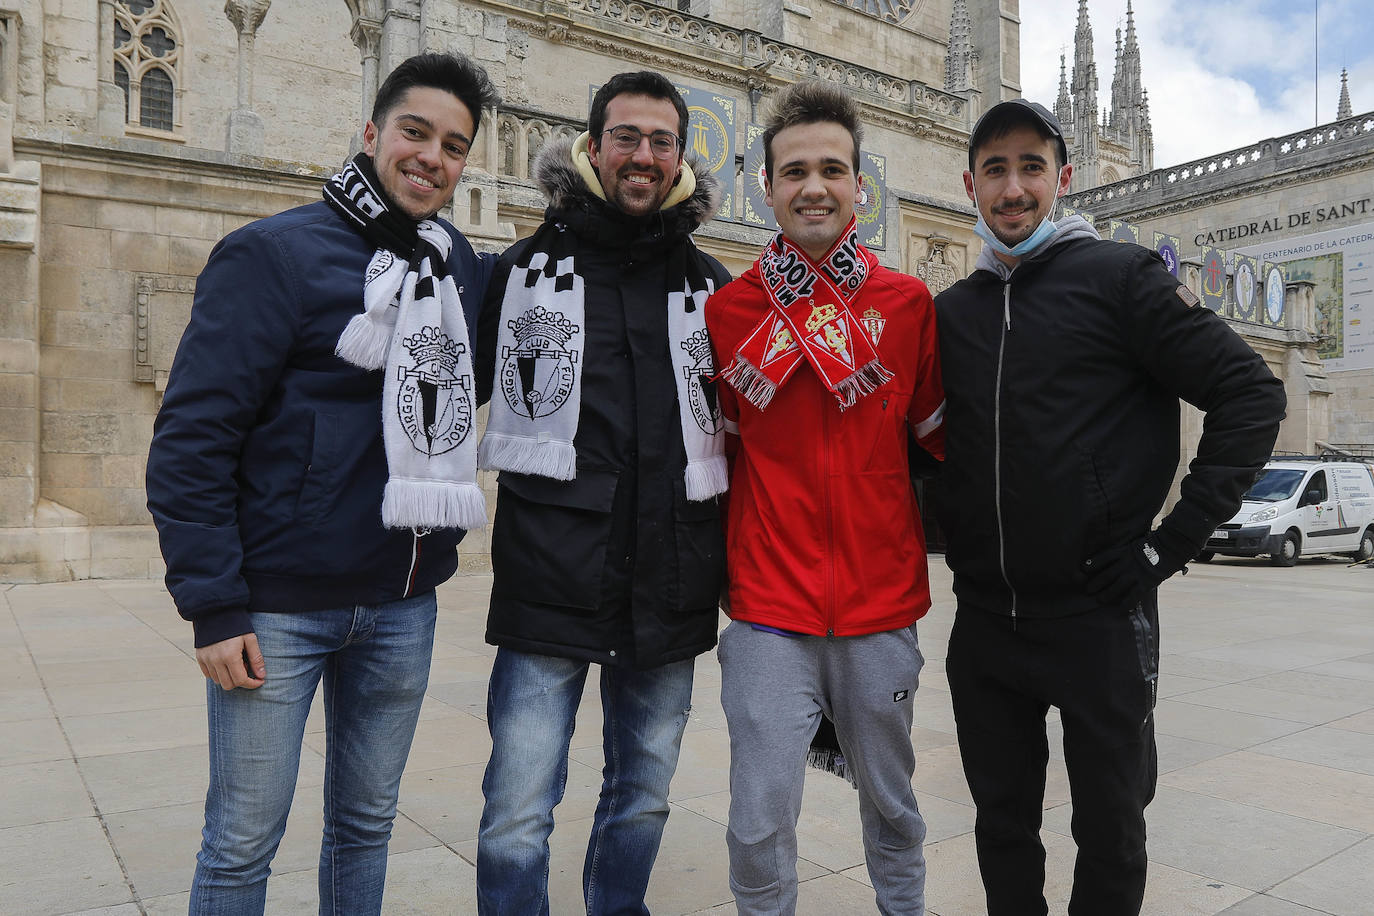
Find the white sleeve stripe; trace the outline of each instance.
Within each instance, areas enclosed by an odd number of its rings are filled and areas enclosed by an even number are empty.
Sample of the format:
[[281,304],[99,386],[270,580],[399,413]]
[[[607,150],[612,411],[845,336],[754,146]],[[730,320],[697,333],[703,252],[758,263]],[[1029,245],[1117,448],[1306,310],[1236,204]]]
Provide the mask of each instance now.
[[739,427],[737,422],[726,418],[722,417],[724,430],[726,433],[738,436],[739,434]]
[[942,425],[946,402],[942,401],[938,408],[926,419],[917,424],[915,428],[916,438],[922,439],[928,436]]

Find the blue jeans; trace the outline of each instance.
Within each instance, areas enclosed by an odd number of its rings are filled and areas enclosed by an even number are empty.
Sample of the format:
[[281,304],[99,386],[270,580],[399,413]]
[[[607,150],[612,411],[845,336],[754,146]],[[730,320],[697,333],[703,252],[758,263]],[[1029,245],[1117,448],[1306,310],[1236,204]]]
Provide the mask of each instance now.
[[[522,653],[500,648],[493,665],[488,696],[488,722],[494,746],[483,780],[485,804],[481,820],[477,857],[478,912],[495,916],[548,915],[549,837],[554,827],[553,810],[563,798],[568,769],[568,751],[589,662]],[[648,914],[644,898],[669,811],[667,798],[689,712],[695,660],[689,659],[641,672],[602,666],[600,680],[605,762],[601,792],[592,827],[583,872],[584,904],[589,915]]]
[[254,613],[251,617],[268,672],[260,688],[225,691],[207,680],[210,774],[203,839],[190,897],[189,913],[231,916],[263,913],[270,865],[284,832],[296,782],[305,725],[315,691],[323,678],[327,745],[324,789],[324,826],[319,865],[319,913],[380,914],[389,840],[402,776],[428,680],[436,616],[436,597],[433,592],[378,605],[298,613]]

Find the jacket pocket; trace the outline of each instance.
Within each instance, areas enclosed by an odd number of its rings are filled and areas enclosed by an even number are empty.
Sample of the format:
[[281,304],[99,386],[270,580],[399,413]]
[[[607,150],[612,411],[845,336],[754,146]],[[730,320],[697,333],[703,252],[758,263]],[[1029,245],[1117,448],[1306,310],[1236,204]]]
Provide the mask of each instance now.
[[334,481],[339,459],[339,424],[337,418],[331,415],[311,411],[307,416],[311,425],[308,439],[310,446],[306,456],[303,478],[297,501],[296,516],[301,523],[313,527],[318,526],[327,515],[331,499],[335,498],[337,491]]
[[869,439],[865,462],[857,469],[861,472],[888,472],[902,467],[902,446],[906,440],[908,419],[906,414],[911,400],[910,395],[884,388],[865,396],[861,401],[868,401],[869,412],[860,414],[872,424],[873,434]]
[[494,589],[504,596],[520,600],[591,611],[599,607],[618,476],[616,472],[579,470],[577,479],[567,481],[503,472],[499,479],[499,490],[492,542]]
[[674,482],[674,532],[676,544],[676,573],[671,583],[674,594],[672,608],[679,611],[692,611],[717,607],[724,578],[725,542],[716,499],[693,501],[686,499],[684,482],[680,479]]

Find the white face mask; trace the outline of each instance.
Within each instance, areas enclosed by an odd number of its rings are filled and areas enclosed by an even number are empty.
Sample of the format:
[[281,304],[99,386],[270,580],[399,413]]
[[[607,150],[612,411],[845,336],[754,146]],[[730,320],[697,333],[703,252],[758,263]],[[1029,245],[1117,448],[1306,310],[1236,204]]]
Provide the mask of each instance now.
[[[1059,203],[1059,197],[1056,196],[1050,211],[1030,235],[1014,246],[1008,246],[999,239],[985,221],[978,203],[975,189],[974,194],[975,209],[980,213],[973,231],[995,251],[1010,257],[1021,258],[1034,252],[1054,235],[1057,228],[1055,221],[1051,218]],[[1056,193],[1063,168],[1062,165],[1056,177]]]

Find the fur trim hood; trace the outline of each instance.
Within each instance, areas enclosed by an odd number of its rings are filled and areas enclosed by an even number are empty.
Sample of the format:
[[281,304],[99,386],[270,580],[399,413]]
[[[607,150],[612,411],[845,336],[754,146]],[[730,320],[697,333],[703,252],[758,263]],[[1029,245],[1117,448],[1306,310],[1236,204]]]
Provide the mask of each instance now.
[[[586,159],[586,132],[574,139],[562,138],[552,139],[543,146],[536,158],[533,173],[549,200],[551,210],[566,210],[590,207],[593,202],[605,205],[599,185],[593,190],[590,183],[595,175]],[[720,183],[699,158],[690,155],[685,158],[683,176],[678,185],[695,178],[695,186],[684,199],[674,202],[675,194],[670,194],[665,210],[676,210],[678,217],[689,225],[688,231],[694,230],[714,216],[720,206],[721,192]],[[581,169],[575,158],[581,156]]]

